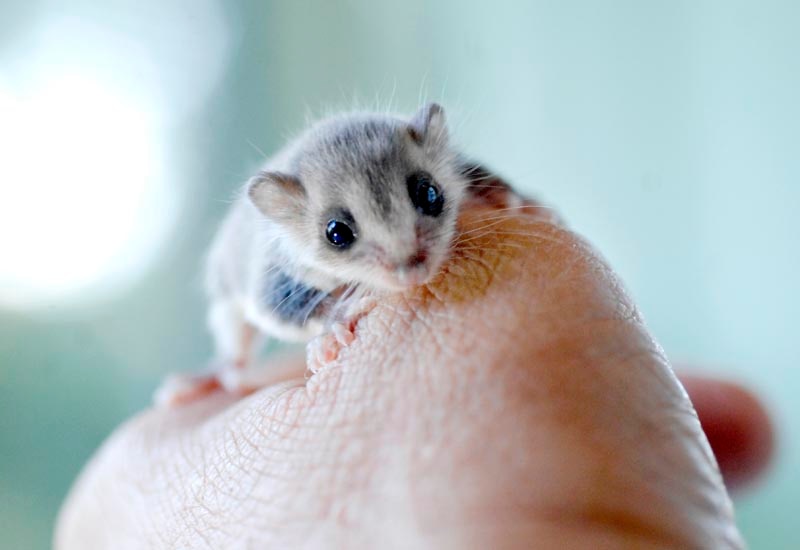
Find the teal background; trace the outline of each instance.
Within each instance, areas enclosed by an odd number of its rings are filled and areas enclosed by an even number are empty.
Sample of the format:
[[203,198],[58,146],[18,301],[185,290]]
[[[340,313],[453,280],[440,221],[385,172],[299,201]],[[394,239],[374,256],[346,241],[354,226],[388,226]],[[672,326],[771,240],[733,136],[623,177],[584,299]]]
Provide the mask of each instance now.
[[[225,67],[204,102],[169,125],[165,137],[172,185],[179,190],[180,213],[155,262],[122,291],[29,310],[0,309],[0,539],[7,548],[47,548],[56,511],[80,467],[115,425],[148,404],[151,392],[167,371],[201,366],[210,354],[199,282],[200,259],[230,196],[265,153],[273,151],[310,116],[355,105],[411,111],[425,98],[444,103],[458,143],[524,189],[557,206],[575,228],[589,237],[619,271],[670,357],[745,382],[765,397],[774,415],[781,445],[769,475],[736,499],[739,523],[752,548],[800,548],[794,519],[800,494],[800,338],[797,330],[800,216],[800,3],[719,1],[509,2],[422,1],[264,2],[252,1],[185,3],[186,13],[173,10],[171,26],[190,25],[197,6],[212,6],[227,34]],[[149,21],[164,23],[159,2],[124,3],[120,9],[100,2],[0,2],[0,60],[14,41],[49,13],[69,13],[115,32],[128,32],[145,47],[157,51],[170,36],[147,32]],[[202,37],[169,45],[191,51]],[[167,74],[186,69],[168,65]]]

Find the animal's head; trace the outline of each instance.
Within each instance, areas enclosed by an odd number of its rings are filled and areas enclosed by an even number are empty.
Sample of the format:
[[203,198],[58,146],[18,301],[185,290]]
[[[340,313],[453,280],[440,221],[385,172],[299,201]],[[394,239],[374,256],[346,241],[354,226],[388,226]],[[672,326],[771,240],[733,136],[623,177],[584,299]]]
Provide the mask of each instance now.
[[355,282],[386,289],[401,289],[425,283],[436,274],[447,257],[454,236],[457,213],[465,192],[466,182],[459,172],[458,159],[449,146],[444,112],[438,104],[428,104],[409,120],[374,114],[353,114],[326,120],[314,126],[299,139],[283,161],[287,170],[262,172],[251,180],[248,189],[249,198],[262,214],[279,226],[297,249],[299,261],[346,282]]

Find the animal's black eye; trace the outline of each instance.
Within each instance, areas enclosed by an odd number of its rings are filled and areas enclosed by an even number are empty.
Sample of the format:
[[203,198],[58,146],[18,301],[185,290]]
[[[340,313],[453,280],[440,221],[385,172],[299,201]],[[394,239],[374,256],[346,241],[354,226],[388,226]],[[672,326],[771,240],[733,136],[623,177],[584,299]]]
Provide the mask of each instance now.
[[420,171],[410,175],[407,179],[407,186],[409,195],[413,203],[417,210],[426,215],[433,216],[438,216],[442,212],[444,203],[444,195],[428,173]]
[[332,219],[327,222],[325,234],[327,239],[331,245],[341,249],[347,248],[355,242],[356,238],[355,232],[349,222],[338,219]]

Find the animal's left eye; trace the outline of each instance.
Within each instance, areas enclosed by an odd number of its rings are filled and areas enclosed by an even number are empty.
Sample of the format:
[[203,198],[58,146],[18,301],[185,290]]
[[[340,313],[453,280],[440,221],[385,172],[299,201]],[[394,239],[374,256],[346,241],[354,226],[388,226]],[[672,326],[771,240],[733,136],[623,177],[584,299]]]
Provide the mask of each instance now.
[[408,176],[407,181],[408,192],[413,204],[421,213],[431,216],[437,216],[442,213],[444,202],[444,195],[434,181],[430,174],[421,171]]
[[326,238],[330,244],[337,248],[344,249],[349,247],[356,241],[356,236],[354,231],[350,224],[345,221],[336,219],[330,219],[326,225]]

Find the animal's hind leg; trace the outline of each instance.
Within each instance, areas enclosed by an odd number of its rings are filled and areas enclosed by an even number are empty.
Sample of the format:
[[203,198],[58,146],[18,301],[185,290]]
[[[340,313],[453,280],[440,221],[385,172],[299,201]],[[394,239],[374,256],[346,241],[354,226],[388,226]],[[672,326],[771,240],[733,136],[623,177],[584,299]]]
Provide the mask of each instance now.
[[157,404],[171,406],[186,404],[202,398],[222,388],[235,393],[248,393],[256,389],[245,385],[242,374],[250,367],[253,357],[257,352],[261,339],[255,327],[246,322],[240,308],[234,302],[226,300],[213,303],[208,314],[208,325],[215,343],[215,360],[203,371],[190,374],[178,374],[168,377],[155,394],[154,399]]
[[258,329],[246,320],[241,310],[234,304],[222,303],[214,305],[209,313],[209,326],[215,339],[217,362],[217,380],[222,387],[229,392],[240,394],[248,394],[261,388],[265,384],[259,381],[265,377],[257,375],[255,361],[265,339]]
[[264,342],[264,338],[254,326],[248,323],[243,323],[236,336],[237,345],[233,354],[227,356],[233,359],[223,360],[218,371],[218,379],[223,388],[231,392],[241,394],[247,394],[257,390],[264,385],[257,382],[258,377],[252,375],[252,371],[256,370],[255,359]]
[[218,369],[238,368],[243,369],[249,366],[260,342],[255,327],[246,321],[240,306],[232,301],[227,300],[214,303],[210,308],[207,319],[208,326],[214,340],[215,350],[215,363]]

